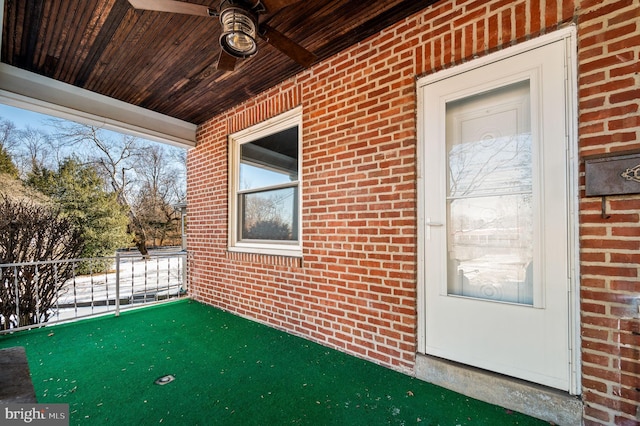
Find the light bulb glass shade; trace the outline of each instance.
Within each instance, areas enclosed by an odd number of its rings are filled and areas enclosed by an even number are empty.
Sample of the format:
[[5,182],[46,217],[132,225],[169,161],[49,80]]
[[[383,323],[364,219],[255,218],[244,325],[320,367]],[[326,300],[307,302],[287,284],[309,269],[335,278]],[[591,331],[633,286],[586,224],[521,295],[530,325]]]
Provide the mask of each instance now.
[[240,8],[234,7],[227,7],[220,15],[220,19],[222,27],[222,34],[220,38],[221,47],[229,54],[236,57],[243,58],[253,55],[257,51],[256,34],[256,23],[250,13]]

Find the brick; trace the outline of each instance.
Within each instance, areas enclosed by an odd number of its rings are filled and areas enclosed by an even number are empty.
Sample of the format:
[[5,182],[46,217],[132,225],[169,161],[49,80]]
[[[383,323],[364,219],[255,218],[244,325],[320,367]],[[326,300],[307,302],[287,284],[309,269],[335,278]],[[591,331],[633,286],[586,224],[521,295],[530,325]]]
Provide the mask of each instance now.
[[593,364],[598,365],[604,367],[608,367],[610,364],[610,360],[609,356],[605,355],[599,355],[587,353],[586,352],[582,354],[582,361],[587,364]]
[[604,2],[594,1],[594,8],[589,8],[584,4],[580,5],[584,8],[584,12],[581,15],[581,22],[584,23],[593,20],[605,20],[607,15],[613,14],[621,9],[631,6],[635,2],[632,0],[620,0],[618,1],[612,1]]
[[604,315],[607,313],[607,309],[605,305],[603,304],[593,303],[589,303],[587,300],[583,299],[581,305],[583,312],[593,314],[599,314]]
[[612,67],[620,66],[622,64],[627,64],[632,62],[635,58],[633,52],[628,51],[598,58],[588,62],[584,61],[580,64],[580,73],[589,73]]
[[615,418],[615,424],[619,426],[637,426],[640,422],[637,420],[637,416],[633,416],[636,418],[630,417],[624,417],[621,415],[616,415]]
[[[619,372],[610,369],[606,369],[592,366],[593,365],[583,365],[582,373],[586,376],[597,378],[610,382],[617,382],[620,380],[620,376]],[[617,402],[615,399],[598,396],[593,392],[588,390],[582,394],[585,402],[596,402],[599,404],[613,409]]]
[[584,419],[584,426],[601,426],[602,424],[606,424],[611,421],[611,417],[609,413],[600,409],[591,406],[587,404],[584,409],[585,415],[586,417],[590,417],[591,419],[588,418]]
[[620,396],[630,401],[640,401],[640,388],[633,387],[631,388],[622,388],[620,391]]
[[634,113],[638,111],[638,104],[627,104],[626,105],[618,106],[614,107],[604,108],[591,112],[583,113],[580,117],[581,122],[588,121],[603,120],[612,117],[616,117]]
[[[640,96],[640,89],[634,88],[634,90],[629,90],[619,93],[614,93],[609,96],[609,101],[613,104],[628,102],[636,102]],[[629,81],[629,87],[634,87],[631,81]]]
[[640,265],[640,253],[611,253],[611,259],[610,259],[612,263],[626,263]]
[[640,250],[640,241],[634,240],[605,239],[583,239],[581,242],[582,249],[583,248],[606,250]]
[[531,16],[529,24],[530,31],[529,32],[533,34],[538,34],[543,28],[541,12],[542,8],[541,7],[540,0],[531,0],[531,6],[529,12]]
[[545,27],[548,28],[554,26],[558,22],[557,15],[558,15],[557,2],[556,0],[545,0],[544,12],[545,10],[544,17]]
[[589,379],[584,379],[583,381],[583,385],[598,392],[602,393],[606,393],[608,388],[607,384],[600,381]]

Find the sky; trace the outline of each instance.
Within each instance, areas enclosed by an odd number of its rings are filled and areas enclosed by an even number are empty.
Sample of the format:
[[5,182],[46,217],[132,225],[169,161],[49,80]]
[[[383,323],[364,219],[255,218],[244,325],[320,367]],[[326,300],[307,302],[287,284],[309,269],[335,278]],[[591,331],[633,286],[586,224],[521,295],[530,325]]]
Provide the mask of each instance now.
[[50,118],[50,116],[45,115],[21,109],[2,104],[0,104],[0,119],[11,121],[20,129],[29,126],[35,128],[45,127],[44,123],[46,119]]

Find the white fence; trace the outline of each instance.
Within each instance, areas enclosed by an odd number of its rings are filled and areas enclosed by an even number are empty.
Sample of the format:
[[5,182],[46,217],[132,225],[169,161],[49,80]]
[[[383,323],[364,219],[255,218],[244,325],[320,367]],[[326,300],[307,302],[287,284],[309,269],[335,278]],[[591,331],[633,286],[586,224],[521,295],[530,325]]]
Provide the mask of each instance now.
[[183,297],[187,292],[187,253],[177,249],[152,251],[147,257],[120,251],[114,257],[0,264],[0,334],[48,324],[112,312],[118,315],[122,309]]

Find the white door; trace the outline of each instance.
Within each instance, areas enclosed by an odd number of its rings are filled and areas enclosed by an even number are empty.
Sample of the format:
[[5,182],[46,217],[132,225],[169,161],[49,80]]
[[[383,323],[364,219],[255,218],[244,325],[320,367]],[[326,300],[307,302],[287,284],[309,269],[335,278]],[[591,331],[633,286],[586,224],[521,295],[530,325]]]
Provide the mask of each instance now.
[[569,304],[570,274],[567,111],[565,69],[565,43],[559,41],[473,68],[441,78],[436,75],[420,85],[422,136],[421,196],[423,200],[421,223],[423,239],[424,343],[421,347],[429,354],[569,391],[571,370]]

